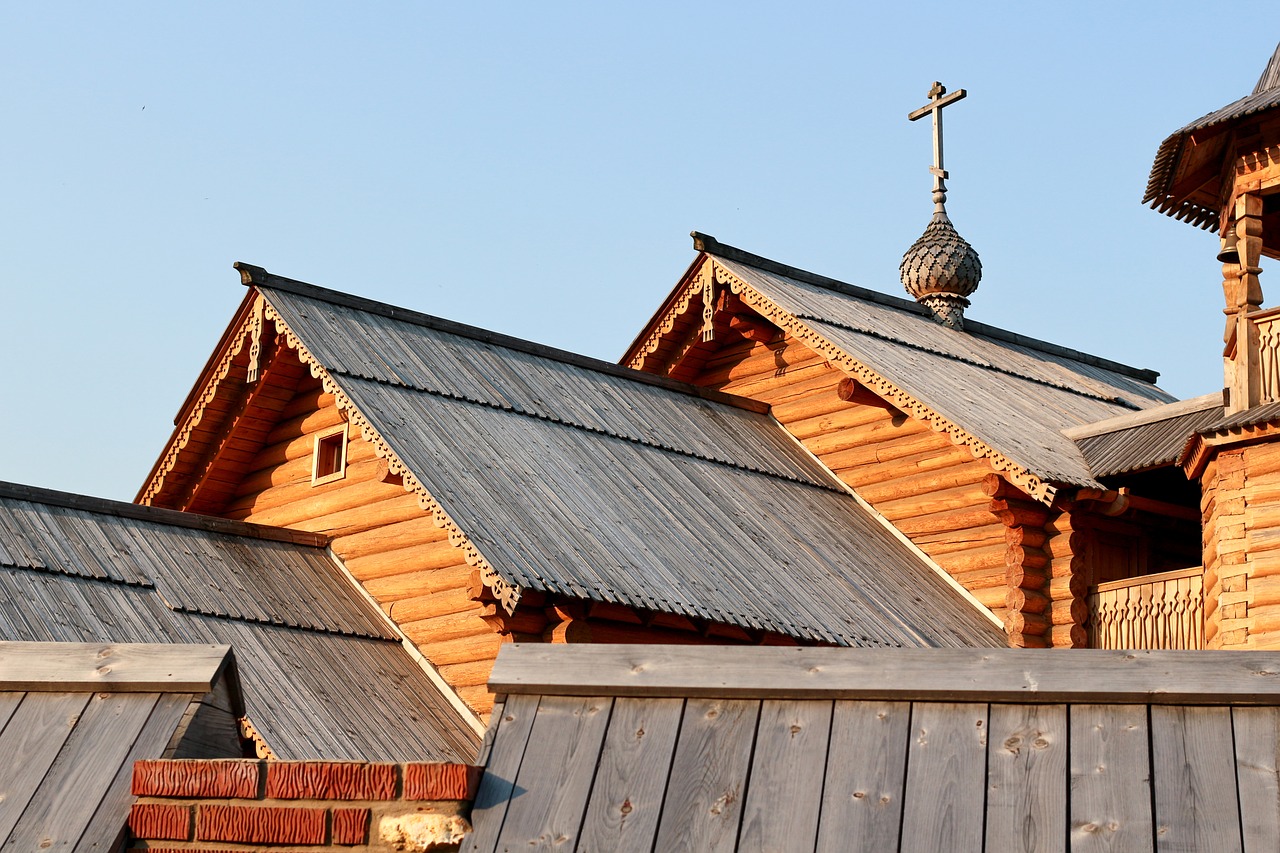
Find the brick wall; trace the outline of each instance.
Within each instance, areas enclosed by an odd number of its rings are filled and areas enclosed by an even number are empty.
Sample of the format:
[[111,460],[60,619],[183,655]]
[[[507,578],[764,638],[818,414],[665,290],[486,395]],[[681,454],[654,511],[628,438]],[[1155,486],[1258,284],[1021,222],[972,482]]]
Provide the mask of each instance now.
[[130,850],[266,853],[285,847],[299,853],[421,851],[454,851],[470,827],[467,821],[482,769],[461,764],[229,760],[155,760],[135,763],[131,789],[138,798],[128,818]]

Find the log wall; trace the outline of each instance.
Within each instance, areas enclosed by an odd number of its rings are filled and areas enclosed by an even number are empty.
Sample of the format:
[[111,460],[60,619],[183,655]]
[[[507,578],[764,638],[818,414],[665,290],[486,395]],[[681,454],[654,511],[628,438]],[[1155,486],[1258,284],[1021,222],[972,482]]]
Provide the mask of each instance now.
[[1006,526],[991,510],[991,498],[984,492],[983,481],[994,470],[942,434],[892,408],[841,399],[836,390],[845,375],[797,340],[789,336],[764,344],[747,339],[726,345],[708,359],[693,382],[770,403],[774,416],[843,480],[1002,619],[1006,614]]
[[487,715],[493,704],[485,684],[502,638],[483,617],[486,605],[473,599],[472,567],[467,564],[462,550],[449,543],[447,533],[419,506],[416,495],[406,492],[398,480],[388,481],[385,462],[376,457],[373,446],[349,427],[345,478],[313,487],[311,481],[314,434],[344,421],[332,395],[324,393],[317,379],[304,380],[267,438],[223,513],[229,517],[265,524],[303,529],[333,536],[332,548],[351,572],[473,710]]
[[1280,649],[1280,443],[1264,443],[1240,448],[1220,450],[1201,476],[1204,542],[1205,637],[1208,648],[1239,648]]

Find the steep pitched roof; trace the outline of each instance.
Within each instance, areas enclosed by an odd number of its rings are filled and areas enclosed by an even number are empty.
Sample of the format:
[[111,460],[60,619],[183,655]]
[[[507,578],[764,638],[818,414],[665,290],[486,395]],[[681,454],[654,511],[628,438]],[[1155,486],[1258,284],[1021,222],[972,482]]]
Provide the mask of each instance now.
[[613,603],[842,645],[1002,645],[1003,637],[996,624],[855,498],[755,403],[283,278],[243,265],[245,277],[265,300],[267,315],[404,481],[470,551],[470,559],[509,607],[524,589]]
[[676,296],[703,285],[698,279],[708,265],[715,280],[776,325],[782,327],[900,409],[928,421],[1004,471],[1033,496],[1048,498],[1057,486],[1098,486],[1087,463],[1062,430],[1174,400],[1154,384],[1157,374],[1040,341],[966,319],[964,332],[934,323],[919,304],[853,286],[756,256],[699,234],[695,238],[702,251],[676,292],[624,356],[625,363],[638,364],[657,347],[689,300]]
[[9,484],[0,484],[0,640],[50,642],[208,643],[232,645],[240,662],[247,715],[278,757],[386,760],[469,760],[476,745],[475,733],[410,656],[386,622],[343,576],[321,537]]
[[873,851],[1083,849],[1269,850],[1280,833],[1274,758],[1280,748],[1280,655],[1274,652],[1144,652],[1001,650],[723,649],[713,656],[699,649],[608,646],[508,646],[501,651],[490,685],[507,696],[502,712],[493,714],[484,775],[472,815],[474,853],[517,850],[553,837],[561,850]]
[[[1154,209],[1205,229],[1217,228],[1220,211],[1210,203],[1210,198],[1198,199],[1171,192],[1171,188],[1187,169],[1182,161],[1187,152],[1186,143],[1194,134],[1203,148],[1207,144],[1207,152],[1197,152],[1197,163],[1208,162],[1222,150],[1224,139],[1213,132],[1239,120],[1280,106],[1280,46],[1277,46],[1252,93],[1204,116],[1177,130],[1162,142],[1155,157],[1143,201]],[[1216,173],[1208,177],[1219,177]]]
[[1218,393],[1178,402],[1068,430],[1064,434],[1076,442],[1095,476],[1100,478],[1172,464],[1178,460],[1193,434],[1223,419],[1222,395]]

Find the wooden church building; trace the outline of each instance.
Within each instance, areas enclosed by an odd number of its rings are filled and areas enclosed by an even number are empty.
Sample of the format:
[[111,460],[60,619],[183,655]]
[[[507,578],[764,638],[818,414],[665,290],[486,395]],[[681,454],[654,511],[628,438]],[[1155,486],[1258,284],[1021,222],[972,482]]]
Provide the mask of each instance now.
[[[0,485],[0,641],[229,644],[243,659],[232,749],[266,757],[467,762],[496,700],[489,681],[501,648],[511,643],[686,646],[673,660],[713,660],[695,646],[848,647],[918,662],[923,648],[975,675],[989,658],[1016,678],[1022,653],[1047,675],[1057,666],[1033,649],[1280,650],[1280,309],[1263,308],[1259,257],[1280,257],[1280,49],[1251,94],[1179,130],[1159,147],[1145,199],[1158,210],[1220,233],[1226,313],[1224,390],[1179,401],[1156,386],[1156,374],[966,318],[981,277],[981,260],[948,218],[939,115],[965,95],[936,85],[915,117],[934,119],[933,216],[900,265],[908,299],[840,282],[694,234],[694,260],[615,365],[236,264],[246,295],[194,385],[133,505]],[[497,713],[482,758],[519,761],[537,729]],[[615,697],[609,685],[573,674],[521,690]],[[755,677],[749,648],[728,657],[761,702],[772,688]],[[1280,706],[1280,693],[1236,688],[1221,704]],[[554,770],[577,729],[558,729],[539,752]],[[1126,702],[1148,707],[1163,675],[1147,671]],[[1077,685],[1063,685],[1056,701],[1088,707],[1099,697]],[[998,704],[1026,687],[964,694]],[[497,787],[485,802],[504,811],[513,789]],[[680,682],[672,696],[707,699],[706,690]],[[498,687],[516,691],[520,673],[508,663]],[[495,738],[523,738],[514,754],[495,748]],[[946,692],[926,691],[903,700],[937,701]],[[529,799],[552,808],[562,790]],[[782,686],[804,683],[804,671],[790,670]],[[1207,704],[1185,691],[1179,708]],[[537,814],[526,829],[546,841]],[[791,659],[775,648],[758,660]]]

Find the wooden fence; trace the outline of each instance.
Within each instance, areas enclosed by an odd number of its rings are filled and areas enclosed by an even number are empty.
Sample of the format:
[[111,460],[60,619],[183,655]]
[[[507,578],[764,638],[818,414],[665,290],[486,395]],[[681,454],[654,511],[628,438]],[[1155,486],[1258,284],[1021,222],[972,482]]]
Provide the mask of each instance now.
[[1203,649],[1204,638],[1203,568],[1197,567],[1101,584],[1091,590],[1088,599],[1089,607],[1088,630],[1090,647],[1101,649]]

